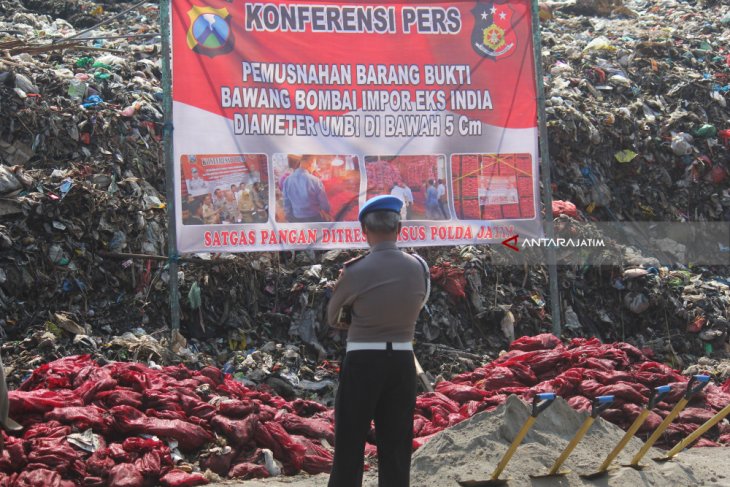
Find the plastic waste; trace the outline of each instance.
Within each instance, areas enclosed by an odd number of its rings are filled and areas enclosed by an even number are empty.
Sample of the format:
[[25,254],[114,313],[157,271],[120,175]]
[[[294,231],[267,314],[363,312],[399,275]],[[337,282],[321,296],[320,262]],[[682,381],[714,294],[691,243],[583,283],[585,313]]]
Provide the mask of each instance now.
[[649,299],[645,294],[637,292],[631,292],[627,293],[624,298],[624,302],[627,308],[634,313],[639,314],[644,312],[649,309],[650,305]]
[[68,89],[67,93],[70,99],[75,100],[83,100],[86,94],[87,88],[87,84],[79,78],[74,78],[70,80]]
[[97,95],[90,95],[82,105],[85,108],[90,108],[95,107],[103,103],[103,101],[101,97]]
[[711,124],[704,124],[695,131],[694,135],[697,137],[709,138],[713,138],[717,136],[718,132],[717,128]]
[[197,282],[193,282],[193,283],[188,294],[188,303],[191,309],[198,309],[201,305],[201,291],[200,287]]
[[671,142],[671,148],[675,155],[682,156],[691,154],[693,150],[693,146],[692,144],[694,140],[692,136],[683,132],[673,135]]
[[121,113],[123,117],[131,117],[140,109],[142,105],[141,102],[136,102],[131,105],[124,108]]
[[565,310],[565,319],[564,326],[574,332],[581,330],[582,326],[578,317],[572,307],[568,306]]
[[591,51],[610,51],[616,49],[611,43],[607,37],[603,36],[598,37],[593,39],[583,48],[584,52]]
[[15,87],[20,90],[26,93],[39,93],[39,89],[33,83],[29,78],[22,74],[16,72],[15,77]]
[[22,185],[11,169],[6,166],[0,166],[0,196],[20,189]]
[[68,257],[61,246],[57,244],[54,244],[50,246],[48,253],[49,257],[52,263],[63,266],[68,265],[70,261]]
[[77,59],[75,63],[76,66],[82,68],[86,68],[94,64],[94,59],[90,57],[82,57],[78,59]]
[[620,151],[615,154],[615,158],[618,162],[623,163],[629,163],[637,157],[638,153],[628,149]]

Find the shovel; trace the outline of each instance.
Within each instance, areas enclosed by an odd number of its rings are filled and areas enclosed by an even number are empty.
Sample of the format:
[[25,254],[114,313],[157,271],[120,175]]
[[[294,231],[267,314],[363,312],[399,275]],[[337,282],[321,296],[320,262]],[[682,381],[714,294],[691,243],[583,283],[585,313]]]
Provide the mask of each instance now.
[[473,480],[462,481],[458,481],[459,485],[463,487],[471,487],[494,486],[507,485],[507,480],[498,478],[535,422],[539,414],[546,409],[556,399],[556,394],[552,393],[541,393],[534,396],[531,414],[527,419],[515,437],[513,441],[488,480],[481,480],[477,481]]
[[668,415],[657,428],[646,442],[633,458],[628,466],[637,469],[643,469],[644,467],[638,464],[641,460],[662,434],[685,407],[693,396],[699,392],[708,384],[710,377],[706,375],[693,375],[690,379],[687,385],[687,389],[684,395]]
[[701,426],[669,451],[664,457],[656,458],[653,460],[660,461],[666,461],[670,460],[679,453],[701,436],[720,421],[730,414],[730,404],[729,404],[714,416],[707,421]]
[[583,438],[597,417],[609,406],[614,402],[614,395],[608,395],[606,396],[598,396],[593,400],[591,414],[583,423],[569,443],[555,462],[550,470],[547,474],[530,476],[533,478],[541,478],[567,474],[570,471],[559,471],[562,465]]
[[638,430],[644,423],[650,412],[663,397],[670,392],[672,386],[667,385],[658,387],[653,390],[646,406],[637,417],[633,423],[619,442],[609,454],[596,472],[588,474],[580,476],[587,479],[595,479],[600,477],[607,473],[608,469],[611,464],[625,447]]
[[432,384],[428,377],[417,358],[414,353],[414,361],[416,369],[417,376],[421,382],[423,387],[426,392],[435,392]]

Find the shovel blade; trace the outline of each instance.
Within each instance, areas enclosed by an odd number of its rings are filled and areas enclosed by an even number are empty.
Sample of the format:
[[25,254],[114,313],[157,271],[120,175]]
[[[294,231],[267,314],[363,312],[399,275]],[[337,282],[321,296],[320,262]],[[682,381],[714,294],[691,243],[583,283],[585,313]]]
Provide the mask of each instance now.
[[610,472],[607,470],[601,470],[603,471],[599,471],[587,474],[581,474],[580,477],[588,480],[592,480],[597,479],[604,476],[608,474]]
[[508,484],[508,479],[490,479],[488,480],[474,480],[458,481],[458,484],[463,487],[478,487],[499,486],[503,486]]
[[646,468],[647,466],[640,464],[635,464],[637,465],[631,464],[626,464],[621,466],[625,467],[632,468],[640,471]]
[[529,475],[529,477],[534,479],[543,478],[547,478],[564,476],[570,473],[572,471],[568,470],[563,470],[557,472],[553,474],[548,473],[544,474],[534,475]]

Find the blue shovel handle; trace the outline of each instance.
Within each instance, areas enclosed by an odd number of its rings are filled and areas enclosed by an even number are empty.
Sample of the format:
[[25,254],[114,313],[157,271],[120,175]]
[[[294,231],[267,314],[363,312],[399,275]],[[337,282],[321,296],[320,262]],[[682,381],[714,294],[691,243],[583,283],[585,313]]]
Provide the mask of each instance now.
[[540,393],[535,395],[533,399],[532,410],[531,416],[536,417],[542,412],[550,406],[557,396],[555,393]]
[[[705,375],[695,375],[690,378],[688,383],[686,392],[684,397],[688,400],[693,396],[701,391],[709,382],[711,376]],[[698,383],[695,386],[694,383]]]
[[607,408],[614,402],[615,396],[611,395],[604,396],[600,396],[596,397],[593,401],[592,406],[591,417],[596,418],[602,412]]
[[649,410],[653,409],[656,405],[658,403],[671,391],[671,385],[663,385],[665,386],[660,386],[653,389],[651,394],[647,405],[647,409]]

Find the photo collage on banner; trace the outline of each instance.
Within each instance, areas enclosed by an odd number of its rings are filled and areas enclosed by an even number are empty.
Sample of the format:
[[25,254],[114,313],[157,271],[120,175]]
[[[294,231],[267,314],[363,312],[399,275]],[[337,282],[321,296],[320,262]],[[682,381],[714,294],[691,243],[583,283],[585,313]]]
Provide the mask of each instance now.
[[268,172],[266,155],[258,154],[190,154],[181,157],[182,184],[180,190],[183,198],[182,209],[182,225],[204,225],[246,223],[264,223],[268,221]]
[[403,200],[401,245],[412,246],[493,243],[517,233],[526,236],[541,236],[538,206],[537,109],[529,0],[449,1],[441,2],[309,3],[301,1],[251,2],[239,0],[172,0],[173,106],[177,244],[181,252],[348,248],[367,246],[358,221],[358,211],[367,199],[387,193]]

